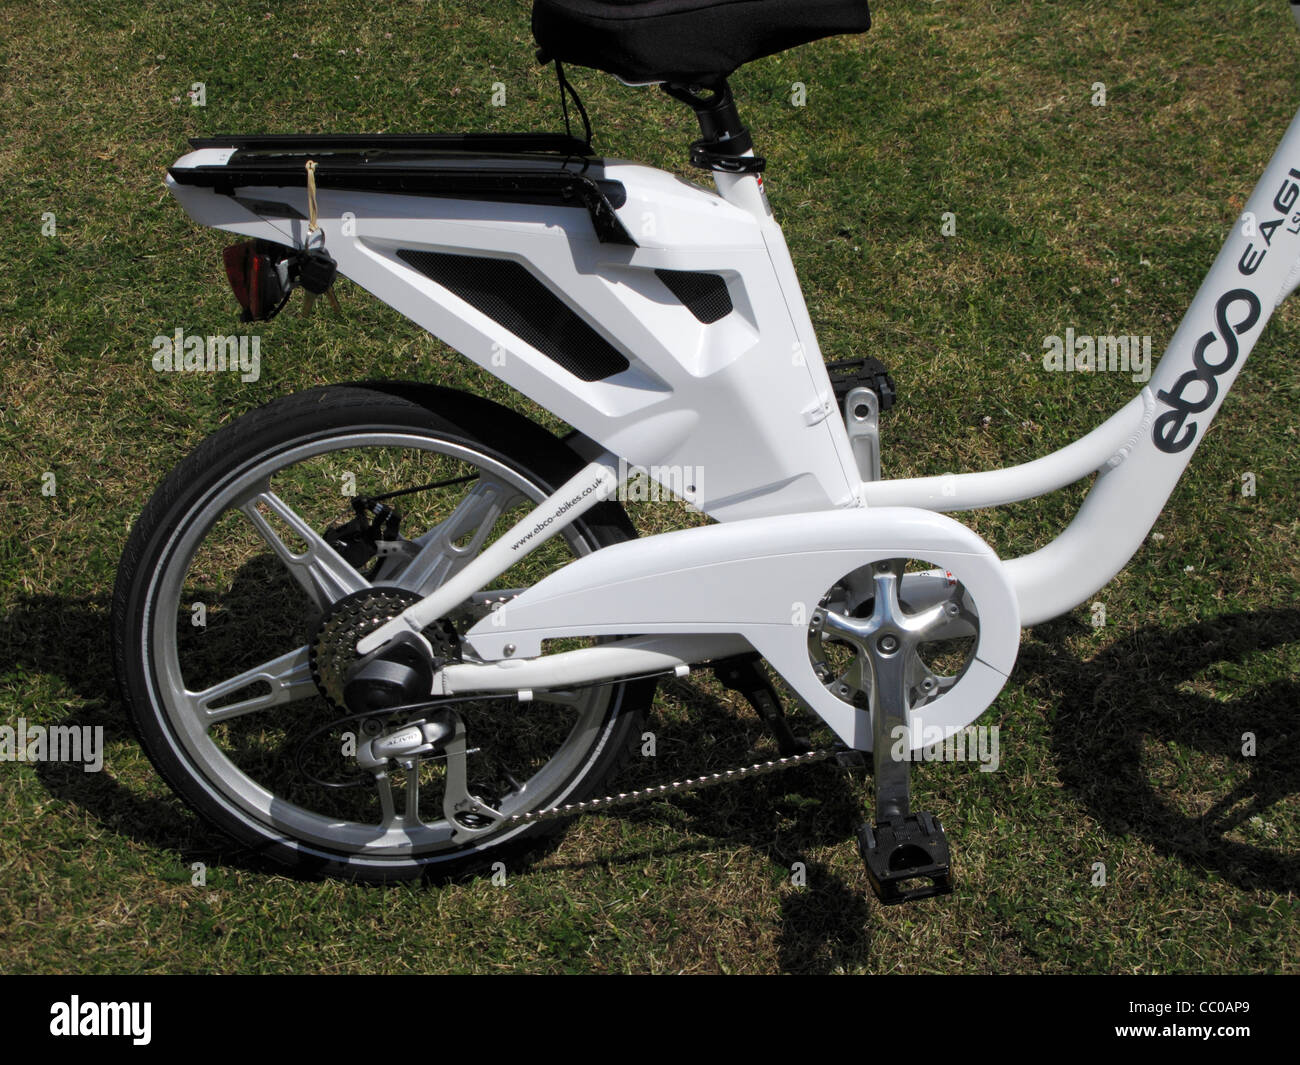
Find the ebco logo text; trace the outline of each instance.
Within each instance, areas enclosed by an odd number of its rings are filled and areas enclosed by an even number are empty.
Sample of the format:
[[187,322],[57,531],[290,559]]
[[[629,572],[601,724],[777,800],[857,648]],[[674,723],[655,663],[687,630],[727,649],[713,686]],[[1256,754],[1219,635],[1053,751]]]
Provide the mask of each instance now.
[[[1238,338],[1257,324],[1261,309],[1259,298],[1251,289],[1237,288],[1224,293],[1215,304],[1215,329],[1203,334],[1197,341],[1193,355],[1193,368],[1181,375],[1170,389],[1158,391],[1157,398],[1172,408],[1155,419],[1152,431],[1153,442],[1158,449],[1170,454],[1178,453],[1189,447],[1196,438],[1198,426],[1194,417],[1210,408],[1218,398],[1219,388],[1217,379],[1234,366],[1240,353]],[[1266,256],[1274,234],[1300,199],[1300,184],[1290,178],[1300,179],[1300,170],[1292,168],[1271,204],[1281,217],[1259,223],[1258,230],[1265,246],[1257,249],[1252,240],[1238,262],[1238,272],[1247,278],[1256,272]],[[1293,234],[1300,233],[1300,216],[1299,212],[1291,216],[1286,231]],[[1208,356],[1211,346],[1219,341],[1223,344],[1223,355],[1215,361]],[[1229,315],[1236,304],[1243,307],[1238,321],[1231,321]],[[1200,383],[1199,396],[1188,397],[1187,390],[1195,383]]]

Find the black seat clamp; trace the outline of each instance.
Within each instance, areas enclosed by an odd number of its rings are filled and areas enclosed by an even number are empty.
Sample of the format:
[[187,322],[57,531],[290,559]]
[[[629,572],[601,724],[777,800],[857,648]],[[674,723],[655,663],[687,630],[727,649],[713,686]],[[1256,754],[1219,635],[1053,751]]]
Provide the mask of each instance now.
[[752,151],[753,142],[748,130],[741,121],[729,86],[725,78],[718,78],[708,86],[660,85],[664,93],[691,106],[697,117],[703,137],[691,144],[689,157],[692,164],[703,169],[735,174],[760,173],[766,166],[765,158],[744,154]]
[[704,169],[735,174],[761,173],[766,168],[766,159],[760,156],[731,154],[732,146],[728,145],[726,152],[719,149],[717,142],[698,140],[691,144],[689,157],[692,165]]

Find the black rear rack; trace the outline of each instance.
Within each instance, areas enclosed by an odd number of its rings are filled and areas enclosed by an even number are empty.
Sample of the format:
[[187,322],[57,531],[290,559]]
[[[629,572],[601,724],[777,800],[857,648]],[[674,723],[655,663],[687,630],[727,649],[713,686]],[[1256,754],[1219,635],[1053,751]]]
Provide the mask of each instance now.
[[[637,246],[615,211],[627,200],[622,183],[590,175],[586,170],[601,163],[584,141],[561,134],[404,134],[274,135],[198,137],[190,142],[193,148],[235,148],[235,153],[223,165],[169,168],[168,174],[179,184],[213,189],[218,193],[234,197],[237,189],[252,187],[306,187],[305,159],[316,159],[315,181],[318,188],[352,190],[586,208],[600,241]],[[435,167],[408,164],[432,158],[449,164]],[[490,166],[483,164],[488,157],[502,161]]]
[[370,150],[442,154],[452,152],[507,155],[552,155],[581,159],[592,164],[601,161],[592,152],[590,145],[578,138],[558,133],[358,134],[282,134],[222,135],[192,139],[188,142],[195,149],[228,147],[249,151],[333,152],[338,151],[352,152]]

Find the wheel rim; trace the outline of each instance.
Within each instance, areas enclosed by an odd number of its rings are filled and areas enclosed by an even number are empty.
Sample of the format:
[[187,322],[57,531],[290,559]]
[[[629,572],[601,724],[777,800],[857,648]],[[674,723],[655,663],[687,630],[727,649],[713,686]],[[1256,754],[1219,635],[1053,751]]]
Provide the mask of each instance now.
[[[247,632],[256,661],[212,665],[212,648],[187,662],[188,653],[209,634],[216,606],[226,640],[238,634],[232,613],[212,597],[228,578],[255,586],[269,556],[311,609],[340,598],[346,585],[365,578],[336,555],[330,560],[310,536],[322,528],[301,503],[302,470],[316,467],[304,481],[324,511],[348,499],[309,486],[321,470],[366,453],[371,468],[351,469],[358,494],[389,490],[395,485],[366,483],[366,478],[419,457],[436,466],[478,470],[479,477],[451,508],[448,496],[423,508],[422,527],[431,507],[447,513],[422,531],[423,549],[414,559],[390,558],[380,562],[375,581],[425,593],[493,540],[492,532],[547,494],[541,485],[495,455],[458,442],[401,429],[355,430],[292,442],[235,470],[202,495],[177,525],[151,575],[141,638],[151,696],[200,784],[225,807],[269,831],[327,851],[378,861],[454,858],[518,834],[523,828],[493,833],[472,844],[453,843],[451,826],[439,817],[422,818],[420,823],[381,824],[378,795],[325,802],[318,784],[283,782],[293,736],[319,702],[322,724],[347,711],[331,711],[310,682],[305,643],[310,621],[296,629],[301,643],[273,656],[264,651],[273,644],[263,626]],[[576,693],[539,693],[527,711],[506,715],[502,700],[486,700],[467,717],[483,776],[492,771],[488,732],[498,751],[529,751],[524,772],[496,765],[510,777],[509,791],[488,797],[505,816],[564,800],[603,749],[621,687],[609,686]],[[594,548],[574,526],[542,548],[552,555],[535,568],[538,572]],[[441,797],[436,765],[417,772],[421,814]],[[229,530],[231,521],[252,532],[232,549]],[[197,637],[183,623],[200,617],[194,603],[202,604],[205,624]],[[397,478],[397,487],[421,483],[421,474],[412,470]],[[226,671],[223,680],[191,679],[205,671]],[[495,506],[482,502],[491,485],[499,490]],[[356,820],[339,812],[341,807],[359,811]],[[214,562],[205,555],[215,533]],[[250,542],[262,551],[245,558]],[[362,819],[360,811],[373,806],[374,816]]]

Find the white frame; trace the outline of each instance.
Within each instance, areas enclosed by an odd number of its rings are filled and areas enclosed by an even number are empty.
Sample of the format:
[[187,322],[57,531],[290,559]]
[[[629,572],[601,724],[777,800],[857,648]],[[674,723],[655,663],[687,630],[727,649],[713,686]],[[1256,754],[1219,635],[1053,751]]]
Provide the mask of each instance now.
[[[555,687],[673,669],[754,646],[849,745],[871,747],[870,716],[829,695],[808,667],[803,627],[775,618],[792,595],[810,599],[856,565],[899,552],[953,570],[983,597],[981,643],[970,677],[913,718],[913,746],[971,722],[994,699],[1014,661],[1020,628],[1058,616],[1087,600],[1125,565],[1146,537],[1276,306],[1300,284],[1300,119],[1297,113],[1146,387],[1103,425],[1056,453],[1012,468],[942,477],[865,481],[859,472],[782,233],[757,176],[716,174],[716,193],[639,164],[608,160],[596,172],[628,190],[618,215],[638,246],[600,243],[584,210],[322,189],[317,196],[321,228],[342,273],[576,428],[594,444],[591,463],[444,586],[359,645],[372,651],[402,628],[423,629],[615,490],[628,468],[707,470],[693,503],[721,524],[607,548],[572,564],[512,602],[506,624],[482,622],[465,637],[482,662],[447,667],[436,677],[435,694]],[[514,259],[528,268],[633,362],[629,370],[605,381],[583,382],[397,258],[397,248],[432,249]],[[1096,482],[1072,523],[1046,548],[1003,562],[969,530],[938,513],[990,507],[1044,495],[1097,472]],[[169,178],[168,186],[196,221],[243,234],[302,246],[306,223],[257,216],[231,199]],[[658,268],[722,273],[736,310],[713,326],[698,322],[652,273]],[[543,636],[636,633],[615,645],[538,657]],[[200,149],[177,161],[177,168],[225,164],[230,149]],[[244,189],[247,195],[307,206],[302,188]],[[683,576],[734,568],[734,582],[723,590]],[[771,602],[746,595],[756,580],[772,585]],[[622,574],[629,577],[617,600],[607,590]],[[546,533],[527,540],[526,531],[542,522]]]

